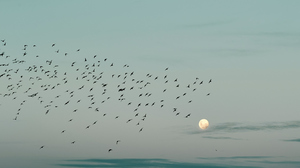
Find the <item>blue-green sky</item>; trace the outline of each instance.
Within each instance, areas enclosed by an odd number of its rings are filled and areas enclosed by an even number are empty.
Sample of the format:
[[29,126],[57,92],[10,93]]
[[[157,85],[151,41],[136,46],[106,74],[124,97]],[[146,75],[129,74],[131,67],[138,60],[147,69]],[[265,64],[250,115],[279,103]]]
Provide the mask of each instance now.
[[[11,80],[6,76],[0,77],[0,167],[42,167],[49,168],[72,167],[221,167],[299,167],[300,163],[300,109],[299,105],[300,67],[300,31],[299,11],[300,1],[250,0],[203,1],[199,0],[180,1],[176,0],[148,1],[133,0],[123,1],[71,0],[57,1],[18,0],[14,1],[0,0],[0,40],[6,40],[0,43],[0,54],[4,51],[4,56],[0,58],[0,64],[9,63],[9,66],[0,66],[0,73],[11,74]],[[122,74],[133,71],[135,79],[150,83],[145,92],[153,93],[152,97],[138,97],[141,91],[137,89],[127,93],[127,99],[121,102],[116,99],[119,95],[114,86],[120,83],[122,79],[112,78],[111,74]],[[103,78],[95,85],[84,80],[76,81],[75,77],[80,76],[86,64],[92,65],[97,60],[101,60],[101,65],[95,73],[104,72]],[[41,73],[28,72],[24,69],[31,65],[42,66],[52,71],[56,69],[59,73],[57,79],[48,79]],[[130,100],[135,107],[137,103],[156,102],[156,106],[139,108],[139,117],[134,117],[133,107],[126,106]],[[70,82],[50,91],[42,91],[41,85],[63,83],[66,76]],[[90,101],[87,95],[96,94],[94,107],[100,107],[100,113],[88,108]],[[207,130],[199,130],[198,123],[201,118],[207,118],[210,124]],[[50,108],[49,114],[45,115],[45,105],[52,100],[56,100]],[[36,97],[31,98],[27,95],[37,92],[45,104],[39,102]],[[10,61],[14,58],[26,60],[24,64],[14,64]],[[71,101],[67,106],[62,104],[71,99],[77,100],[81,98],[81,106]],[[108,83],[107,94],[103,96],[101,83]],[[17,85],[21,75],[25,76],[19,90]],[[176,100],[176,96],[187,91],[187,96]],[[17,120],[13,120],[19,108],[23,108]],[[185,87],[189,84],[198,90],[194,92]],[[40,76],[43,80],[29,79],[30,76]],[[176,88],[174,81],[177,77],[181,87]],[[127,89],[133,84],[128,75]],[[180,113],[177,117],[173,111],[175,106]],[[76,91],[72,99],[67,91]],[[75,68],[81,68],[78,72],[70,65],[75,61]],[[47,60],[54,60],[51,66],[46,63]],[[3,96],[15,90],[15,95]],[[105,103],[100,103],[108,97],[112,98]],[[141,121],[143,114],[147,114],[145,121]],[[81,91],[77,91],[82,85],[87,86]],[[28,93],[24,93],[28,87],[33,88]],[[133,122],[125,123],[129,118],[133,118]],[[27,55],[23,56],[25,43]],[[12,90],[7,86],[11,84],[15,85]],[[25,105],[20,106],[22,100],[26,100]],[[162,78],[167,75],[168,83]],[[154,76],[159,76],[158,80],[153,80]],[[93,85],[94,91],[88,91]],[[122,141],[116,145],[117,139]],[[71,111],[78,109],[76,114]],[[130,66],[124,68],[124,63]],[[113,152],[107,152],[111,147]],[[149,73],[151,78],[145,77]],[[56,99],[57,94],[62,96]],[[71,117],[74,121],[68,122]],[[96,120],[98,124],[92,125]],[[168,89],[164,94],[163,89]],[[135,126],[140,121],[141,125]],[[190,117],[184,118],[190,113]],[[19,69],[17,73],[12,72]]]

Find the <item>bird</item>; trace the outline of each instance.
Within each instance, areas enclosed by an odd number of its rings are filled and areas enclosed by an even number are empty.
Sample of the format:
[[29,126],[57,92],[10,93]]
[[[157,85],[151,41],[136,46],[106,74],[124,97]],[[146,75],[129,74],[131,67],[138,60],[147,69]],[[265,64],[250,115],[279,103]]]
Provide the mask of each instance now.
[[48,114],[50,110],[49,109],[44,113],[47,114]]
[[184,117],[187,118],[192,114],[190,112],[189,114]]
[[[145,111],[158,110],[162,113],[169,111],[173,117],[182,114],[178,119],[189,118],[191,113],[183,115],[181,107],[176,107],[176,103],[182,105],[185,103],[189,105],[192,101],[189,96],[202,95],[196,94],[203,81],[198,84],[199,77],[194,78],[189,81],[185,79],[186,83],[181,83],[180,77],[176,74],[172,74],[171,67],[167,67],[156,73],[148,72],[141,74],[141,72],[130,70],[128,63],[119,65],[109,58],[100,58],[95,55],[77,55],[79,59],[70,56],[75,52],[66,52],[54,43],[50,43],[49,47],[54,55],[53,57],[42,57],[46,54],[38,53],[39,45],[30,45],[26,44],[21,46],[19,56],[10,55],[5,51],[5,47],[1,47],[0,60],[0,68],[4,68],[0,75],[0,83],[7,83],[6,80],[13,80],[12,84],[7,85],[3,88],[5,92],[0,92],[0,98],[15,102],[17,106],[15,116],[11,118],[18,121],[26,114],[21,107],[27,105],[41,106],[45,110],[47,115],[51,110],[51,115],[44,116],[49,118],[69,115],[67,120],[62,120],[71,127],[74,123],[70,123],[77,114],[84,115],[91,118],[95,115],[95,119],[90,123],[81,128],[86,131],[96,131],[92,129],[85,130],[94,126],[102,115],[114,119],[120,118],[120,124],[126,124],[136,119],[135,125],[142,126],[136,129],[141,132],[145,126],[143,125],[146,118],[150,113],[145,114]],[[116,111],[106,112],[106,107],[111,105],[121,106],[126,105],[122,112]],[[63,57],[65,64],[62,64],[62,61],[55,59],[61,54],[69,57]],[[61,133],[67,133],[62,136],[68,136],[69,131],[60,128]],[[75,48],[70,51],[80,52],[85,50],[84,49]],[[171,104],[175,97],[177,99],[175,105]],[[36,47],[33,55],[31,46]],[[22,93],[26,97],[22,103]],[[6,45],[6,41],[3,39],[1,44]],[[36,61],[31,61],[30,57],[34,57]],[[81,122],[80,116],[75,122]],[[122,123],[123,116],[128,116]],[[76,139],[68,143],[74,144]],[[117,139],[116,144],[122,142]],[[22,66],[13,65],[22,63]],[[113,150],[109,147],[108,152]],[[30,103],[40,102],[36,104],[30,104]],[[148,117],[147,120],[154,119]],[[39,148],[44,148],[45,144]],[[25,67],[24,69],[16,67]],[[206,96],[211,95],[208,92]],[[105,111],[104,113],[100,113],[100,111]],[[212,82],[211,78],[208,83]],[[158,94],[163,92],[163,95]]]

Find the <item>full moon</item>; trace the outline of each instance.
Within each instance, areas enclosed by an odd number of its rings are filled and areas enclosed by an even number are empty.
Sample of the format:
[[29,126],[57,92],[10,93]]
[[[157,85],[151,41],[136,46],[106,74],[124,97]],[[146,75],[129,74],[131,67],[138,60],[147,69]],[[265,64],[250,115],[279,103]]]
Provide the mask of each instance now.
[[210,125],[209,124],[208,120],[204,119],[201,119],[199,122],[199,127],[204,130],[204,129],[208,129],[206,128]]

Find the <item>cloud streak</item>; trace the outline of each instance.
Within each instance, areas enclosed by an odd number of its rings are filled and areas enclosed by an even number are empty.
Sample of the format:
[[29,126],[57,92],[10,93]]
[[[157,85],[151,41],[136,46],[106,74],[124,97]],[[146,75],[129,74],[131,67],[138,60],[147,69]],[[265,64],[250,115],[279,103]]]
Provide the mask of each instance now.
[[246,124],[235,122],[231,122],[223,123],[209,127],[210,128],[204,131],[196,130],[198,131],[187,131],[187,134],[203,134],[215,132],[226,133],[244,132],[247,131],[256,131],[275,130],[280,130],[296,128],[300,128],[300,121],[288,121],[284,122],[270,122],[259,124]]
[[229,165],[210,163],[195,163],[181,162],[177,162],[171,161],[167,159],[84,159],[80,160],[67,160],[67,162],[72,162],[70,163],[57,164],[58,166],[69,167],[78,167],[78,168],[82,167],[89,168],[87,167],[100,168],[105,167],[110,168],[108,167],[120,168],[118,167],[127,168],[132,168],[136,167],[143,168],[153,168],[151,167],[160,168],[184,168],[200,168],[198,167],[205,168],[235,168],[239,167],[246,168],[251,168],[248,166],[239,166]]
[[216,140],[220,139],[225,140],[223,139],[236,140],[241,140],[241,139],[229,137],[219,136],[202,136],[202,138],[212,139],[216,139]]
[[300,138],[298,139],[293,139],[285,140],[283,141],[294,142],[300,142]]
[[198,157],[197,159],[208,162],[209,161],[215,163],[231,163],[237,165],[256,165],[251,167],[274,167],[275,164],[278,167],[286,167],[284,166],[293,167],[299,167],[300,161],[290,160],[281,160],[280,157],[274,156],[231,156],[227,157]]
[[278,157],[270,156],[231,156],[227,157],[198,157],[197,159],[201,160],[201,163],[195,163],[172,161],[167,159],[149,158],[132,158],[110,159],[84,159],[64,160],[65,163],[57,164],[55,166],[79,168],[85,167],[83,168],[102,168],[104,167],[109,168],[113,167],[114,168],[120,168],[118,167],[127,168],[154,168],[152,167],[159,168],[200,168],[198,167],[205,168],[249,168],[272,167],[272,165],[277,165],[293,167],[297,167],[300,163],[299,161],[295,161],[291,160],[290,161],[284,160],[278,160]]
[[240,159],[262,159],[271,158],[275,158],[271,156],[231,156],[229,157],[198,157],[198,159],[207,160],[228,160],[235,159],[233,160]]
[[224,20],[222,21],[216,21],[201,23],[187,24],[183,25],[183,27],[188,28],[201,28],[210,27],[224,25],[232,24],[234,21],[235,20],[230,20],[224,21]]

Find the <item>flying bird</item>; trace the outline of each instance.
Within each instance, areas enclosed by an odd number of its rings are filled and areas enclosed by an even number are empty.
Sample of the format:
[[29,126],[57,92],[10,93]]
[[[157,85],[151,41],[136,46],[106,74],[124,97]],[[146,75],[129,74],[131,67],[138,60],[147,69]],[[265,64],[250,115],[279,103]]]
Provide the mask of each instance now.
[[[7,84],[0,93],[2,99],[6,99],[16,104],[16,112],[13,120],[20,120],[23,116],[27,115],[20,106],[29,105],[39,106],[45,110],[47,114],[51,111],[51,115],[44,115],[49,119],[69,115],[69,119],[63,121],[70,127],[75,126],[71,122],[76,115],[82,114],[94,120],[86,126],[84,130],[94,126],[101,117],[116,119],[121,115],[129,117],[122,122],[119,122],[120,126],[124,125],[136,119],[137,121],[136,125],[144,126],[137,128],[140,133],[147,126],[143,125],[147,115],[155,115],[155,113],[148,113],[148,111],[157,110],[168,115],[167,111],[173,111],[172,117],[180,115],[181,109],[175,106],[183,104],[189,105],[192,101],[190,96],[200,95],[195,92],[203,82],[198,83],[199,78],[197,77],[189,81],[185,79],[186,83],[181,82],[180,77],[173,74],[169,67],[162,69],[158,73],[146,72],[144,75],[129,68],[128,64],[117,65],[117,63],[108,61],[109,58],[98,58],[97,55],[83,55],[79,59],[72,57],[65,57],[63,62],[56,59],[60,55],[59,52],[66,56],[71,56],[73,52],[67,52],[62,48],[58,49],[55,43],[48,45],[50,52],[55,53],[53,57],[42,57],[46,54],[38,53],[38,46],[33,45],[35,51],[26,44],[21,46],[19,54],[11,55],[1,48],[0,59],[2,71],[0,75],[0,83],[6,85],[4,81],[12,80],[14,83]],[[107,111],[107,107],[112,106],[120,106],[122,109],[122,105],[127,106],[121,111]],[[190,117],[191,113],[183,115],[181,119]],[[70,51],[78,52],[82,50],[76,48]],[[66,133],[66,129],[60,128],[61,133]],[[118,140],[114,143],[119,144],[122,140]],[[6,45],[4,38],[1,44]],[[177,99],[174,106],[172,100]],[[74,144],[76,139],[68,143]],[[81,122],[80,116],[76,121]],[[29,58],[34,57],[34,62]],[[62,135],[67,137],[69,133]],[[104,110],[104,114],[99,112]],[[153,117],[148,119],[153,121]],[[40,149],[44,148],[45,143]],[[211,95],[208,92],[206,96]],[[114,120],[116,123],[120,120]],[[92,129],[88,131],[97,131]],[[211,83],[212,79],[207,82]],[[111,147],[108,152],[112,151]],[[25,67],[24,69],[18,67]]]

